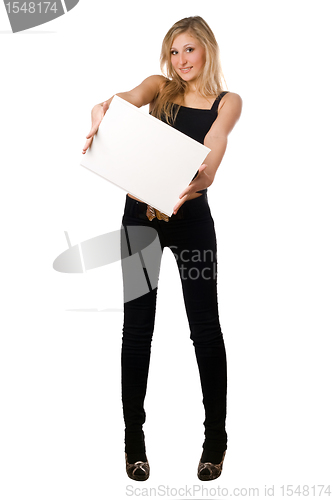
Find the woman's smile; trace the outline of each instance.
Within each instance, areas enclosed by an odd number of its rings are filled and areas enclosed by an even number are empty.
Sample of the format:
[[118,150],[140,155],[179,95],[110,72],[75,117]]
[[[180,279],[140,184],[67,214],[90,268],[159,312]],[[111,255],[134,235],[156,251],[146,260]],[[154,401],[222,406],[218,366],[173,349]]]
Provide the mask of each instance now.
[[188,73],[192,68],[193,67],[188,67],[186,68],[180,68],[180,71],[183,73]]

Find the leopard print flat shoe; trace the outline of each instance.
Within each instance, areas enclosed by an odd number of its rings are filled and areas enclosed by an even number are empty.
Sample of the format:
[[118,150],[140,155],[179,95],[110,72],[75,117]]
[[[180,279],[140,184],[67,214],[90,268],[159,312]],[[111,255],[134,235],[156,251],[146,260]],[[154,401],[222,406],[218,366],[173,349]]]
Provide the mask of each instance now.
[[197,475],[200,480],[204,481],[213,480],[219,477],[221,474],[223,463],[225,457],[226,451],[225,451],[223,455],[222,460],[219,464],[213,464],[209,462],[202,463],[201,458],[198,466],[198,470]]

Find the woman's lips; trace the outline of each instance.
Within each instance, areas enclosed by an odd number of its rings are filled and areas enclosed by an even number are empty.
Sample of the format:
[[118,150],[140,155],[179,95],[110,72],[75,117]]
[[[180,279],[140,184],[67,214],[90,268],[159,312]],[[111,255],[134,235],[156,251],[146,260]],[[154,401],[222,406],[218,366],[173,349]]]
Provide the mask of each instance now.
[[188,73],[192,68],[193,67],[189,67],[187,68],[180,68],[180,71],[183,73]]

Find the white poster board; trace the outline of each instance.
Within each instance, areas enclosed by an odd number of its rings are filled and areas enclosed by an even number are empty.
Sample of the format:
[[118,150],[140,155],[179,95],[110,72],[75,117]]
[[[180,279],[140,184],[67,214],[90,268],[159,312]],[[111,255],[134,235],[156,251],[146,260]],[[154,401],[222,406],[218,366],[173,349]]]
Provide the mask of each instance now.
[[208,153],[210,149],[170,126],[117,96],[114,96],[110,106],[103,119],[91,146],[82,157],[80,164],[106,179],[139,199],[171,217],[180,194],[189,184]]

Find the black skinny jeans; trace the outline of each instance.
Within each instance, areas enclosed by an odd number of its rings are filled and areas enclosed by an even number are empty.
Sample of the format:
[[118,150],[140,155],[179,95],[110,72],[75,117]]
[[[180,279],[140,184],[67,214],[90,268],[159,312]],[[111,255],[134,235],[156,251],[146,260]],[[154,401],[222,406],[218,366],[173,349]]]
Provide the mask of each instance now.
[[[227,434],[225,429],[226,411],[227,379],[226,353],[218,315],[217,282],[216,236],[206,192],[199,197],[185,202],[176,215],[172,215],[168,222],[155,218],[150,222],[145,214],[147,205],[127,196],[122,224],[121,250],[123,259],[132,253],[126,241],[131,226],[145,226],[152,227],[157,231],[162,255],[164,247],[170,247],[176,259],[180,274],[185,305],[200,376],[205,414],[204,426],[205,434],[203,449],[215,452],[224,451],[227,447]],[[122,366],[122,397],[125,426],[125,451],[130,454],[145,451],[144,434],[142,427],[145,421],[144,400],[146,393],[152,338],[155,319],[157,287],[132,300],[125,301],[126,288],[132,288],[124,274],[124,264],[122,264],[124,281],[124,315],[121,362]],[[160,257],[158,263],[157,276],[159,271]]]

